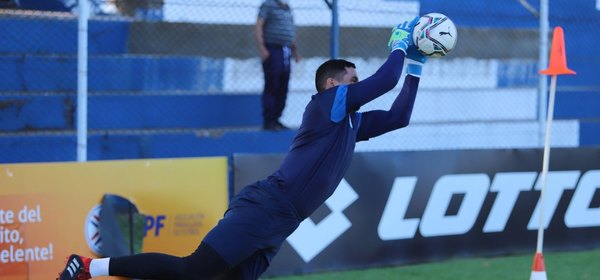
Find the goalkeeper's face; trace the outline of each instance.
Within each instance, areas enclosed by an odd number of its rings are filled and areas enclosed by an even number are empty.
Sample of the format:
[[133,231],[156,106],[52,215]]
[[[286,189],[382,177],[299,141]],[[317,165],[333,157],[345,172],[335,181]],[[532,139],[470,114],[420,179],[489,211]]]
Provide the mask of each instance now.
[[327,87],[326,89],[337,86],[342,85],[346,85],[358,82],[359,80],[356,69],[352,67],[345,67],[345,71],[344,72],[339,74],[334,78],[329,78],[327,82]]

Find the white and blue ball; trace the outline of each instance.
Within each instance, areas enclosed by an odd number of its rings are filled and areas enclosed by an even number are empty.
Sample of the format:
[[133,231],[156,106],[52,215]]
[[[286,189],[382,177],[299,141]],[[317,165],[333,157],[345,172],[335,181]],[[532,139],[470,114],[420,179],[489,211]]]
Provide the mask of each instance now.
[[455,25],[446,15],[439,13],[428,13],[428,14],[421,16],[414,28],[413,33],[413,41],[418,50],[425,55],[431,57],[443,57],[453,50],[457,42],[457,30]]

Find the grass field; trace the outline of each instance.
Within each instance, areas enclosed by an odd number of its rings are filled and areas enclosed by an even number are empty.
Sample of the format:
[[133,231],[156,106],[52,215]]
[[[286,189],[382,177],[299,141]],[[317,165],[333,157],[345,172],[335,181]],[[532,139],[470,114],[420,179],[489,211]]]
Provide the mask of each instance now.
[[[529,279],[533,260],[533,251],[532,254],[506,257],[451,260],[444,262],[395,267],[339,272],[314,274],[303,276],[298,276],[271,278],[271,280],[326,280],[391,279],[406,279],[459,280],[483,279],[490,280]],[[544,253],[547,275],[549,279],[566,279],[570,280],[585,279],[600,279],[600,250],[589,251],[554,253]]]

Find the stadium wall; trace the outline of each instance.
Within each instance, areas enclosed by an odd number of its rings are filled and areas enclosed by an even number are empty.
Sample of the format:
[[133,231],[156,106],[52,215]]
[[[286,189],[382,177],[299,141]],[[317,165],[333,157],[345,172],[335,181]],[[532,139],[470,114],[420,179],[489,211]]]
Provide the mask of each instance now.
[[[437,261],[455,258],[486,257],[527,253],[534,249],[539,210],[540,175],[538,171],[543,151],[537,149],[357,153],[346,175],[332,196],[287,239],[265,276],[298,274]],[[97,250],[104,250],[108,239],[97,240],[96,232],[106,230],[97,226],[98,204],[104,194],[114,194],[133,201],[146,220],[143,252],[158,251],[178,255],[186,255],[218,220],[227,206],[227,178],[231,178],[230,185],[235,193],[246,185],[271,174],[285,156],[279,153],[237,154],[229,159],[223,157],[162,160],[110,161],[81,163],[58,163],[2,165],[0,198],[4,230],[7,236],[0,246],[4,263],[0,275],[8,279],[48,279],[62,264],[62,256],[75,252],[98,256]],[[600,148],[570,148],[554,150],[547,182],[545,226],[545,252],[580,250],[600,247],[597,237],[600,223],[599,209]],[[36,249],[35,259],[28,259],[13,252]],[[67,202],[71,208],[60,207]]]
[[[286,241],[266,274],[271,276],[401,265],[461,258],[490,257],[530,253],[534,253],[539,220],[541,176],[539,172],[543,149],[489,149],[477,150],[400,152],[374,152],[356,153],[347,173],[332,196],[306,220],[300,226]],[[546,184],[544,225],[545,229],[544,252],[586,250],[600,247],[600,242],[595,238],[600,230],[599,200],[600,161],[600,148],[560,148],[554,149]],[[238,191],[246,185],[271,174],[283,158],[283,154],[264,155],[235,155],[233,159],[234,171],[234,190]]]

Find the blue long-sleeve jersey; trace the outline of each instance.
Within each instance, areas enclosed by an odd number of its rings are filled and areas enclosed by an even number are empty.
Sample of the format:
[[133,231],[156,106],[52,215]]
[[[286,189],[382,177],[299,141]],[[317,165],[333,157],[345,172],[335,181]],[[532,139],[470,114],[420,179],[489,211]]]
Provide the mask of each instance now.
[[394,88],[400,77],[404,60],[404,52],[394,51],[376,73],[363,81],[354,84],[337,86],[313,95],[304,112],[302,123],[286,157],[278,170],[269,177],[268,181],[276,181],[278,186],[285,194],[294,206],[302,219],[311,215],[334,191],[342,179],[350,164],[356,143],[408,125],[418,88],[419,78],[407,76],[401,91],[388,111],[378,110],[361,113],[357,112],[360,107]]

